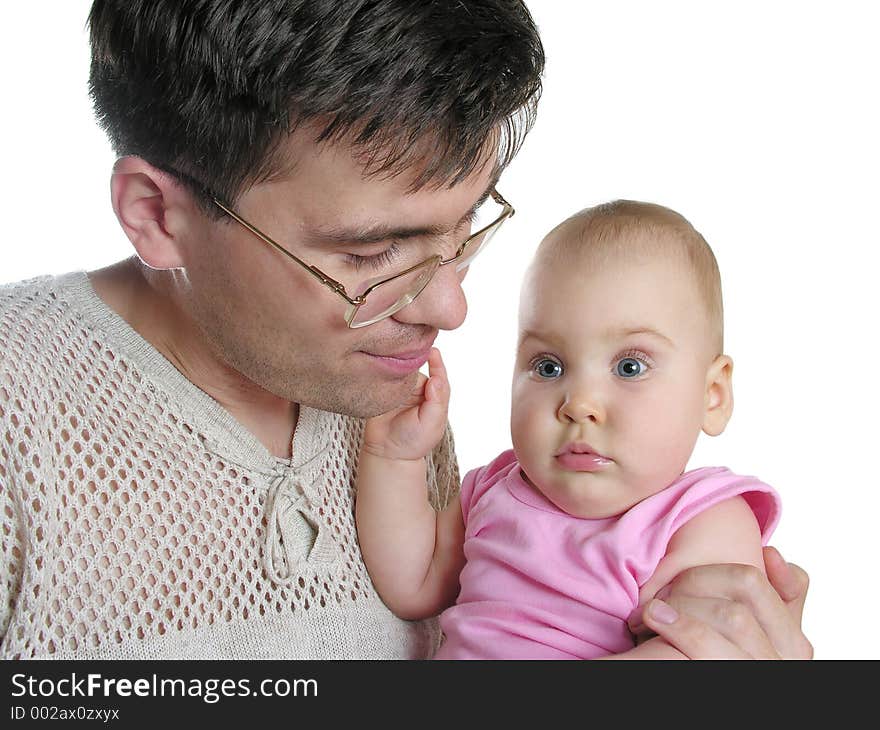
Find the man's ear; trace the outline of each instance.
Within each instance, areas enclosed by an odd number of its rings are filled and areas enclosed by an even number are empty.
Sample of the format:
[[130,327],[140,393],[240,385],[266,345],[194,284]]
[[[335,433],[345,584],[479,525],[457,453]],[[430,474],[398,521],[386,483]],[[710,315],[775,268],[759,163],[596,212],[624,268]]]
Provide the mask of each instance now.
[[732,414],[733,406],[733,395],[732,384],[733,362],[731,358],[725,355],[719,355],[711,364],[706,374],[705,409],[702,425],[702,431],[711,436],[716,436],[723,432]]
[[123,229],[142,261],[153,269],[168,269],[179,268],[184,265],[180,243],[176,238],[173,228],[169,224],[169,212],[184,192],[173,176],[151,165],[140,157],[128,156],[116,160],[111,180],[111,198],[114,211]]

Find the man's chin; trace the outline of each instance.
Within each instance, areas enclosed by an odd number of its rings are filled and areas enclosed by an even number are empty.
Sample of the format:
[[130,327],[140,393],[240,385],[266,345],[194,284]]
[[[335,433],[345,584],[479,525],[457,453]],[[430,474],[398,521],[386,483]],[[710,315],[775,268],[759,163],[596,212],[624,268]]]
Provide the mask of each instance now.
[[320,393],[320,397],[305,398],[298,401],[303,405],[352,417],[366,419],[391,411],[405,404],[414,393],[418,380],[418,371],[405,377],[391,381],[370,381],[356,387],[350,380],[346,387],[341,387],[331,392]]
[[357,413],[351,414],[361,418],[369,418],[383,414],[396,409],[406,404],[414,394],[418,380],[418,372],[393,383],[376,383],[366,392],[362,394],[363,398],[358,399],[357,406]]

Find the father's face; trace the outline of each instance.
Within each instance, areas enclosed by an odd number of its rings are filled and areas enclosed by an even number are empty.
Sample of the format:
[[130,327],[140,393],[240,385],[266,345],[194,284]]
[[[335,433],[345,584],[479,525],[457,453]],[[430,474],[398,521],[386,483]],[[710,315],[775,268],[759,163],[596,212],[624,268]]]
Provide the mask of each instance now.
[[[367,418],[400,405],[410,393],[439,329],[455,329],[466,316],[466,301],[461,286],[465,271],[457,272],[454,265],[441,267],[418,299],[389,318],[360,329],[349,329],[344,320],[345,302],[295,263],[230,220],[215,222],[202,218],[192,227],[187,246],[187,306],[210,345],[230,366],[267,390],[286,399],[325,410]],[[344,284],[350,295],[366,280],[393,274],[435,253],[450,257],[471,231],[467,216],[492,183],[493,160],[456,187],[407,192],[413,178],[405,174],[390,178],[364,178],[363,169],[347,146],[314,145],[303,133],[297,133],[282,152],[295,162],[291,172],[280,179],[254,186],[236,203],[236,212],[294,254]]]

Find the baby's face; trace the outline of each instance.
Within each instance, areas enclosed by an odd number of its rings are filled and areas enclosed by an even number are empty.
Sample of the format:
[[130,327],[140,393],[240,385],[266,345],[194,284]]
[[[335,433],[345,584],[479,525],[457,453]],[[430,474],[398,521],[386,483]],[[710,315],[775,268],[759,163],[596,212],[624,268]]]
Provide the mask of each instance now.
[[520,337],[513,380],[511,426],[513,445],[527,479],[561,510],[578,517],[603,518],[619,514],[672,482],[685,468],[701,428],[707,403],[706,374],[715,356],[704,306],[689,268],[676,257],[653,256],[639,261],[612,261],[597,265],[583,262],[546,264],[529,272],[520,309]]

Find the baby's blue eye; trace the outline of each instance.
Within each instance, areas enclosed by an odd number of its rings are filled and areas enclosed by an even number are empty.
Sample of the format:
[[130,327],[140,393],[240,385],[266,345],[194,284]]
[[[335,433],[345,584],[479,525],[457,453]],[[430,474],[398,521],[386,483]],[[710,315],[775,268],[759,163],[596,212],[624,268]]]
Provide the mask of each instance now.
[[563,373],[563,368],[561,364],[554,360],[543,358],[534,363],[534,371],[542,378],[551,379],[560,377]]
[[616,367],[616,373],[623,378],[633,378],[643,374],[647,369],[647,365],[639,360],[631,357],[626,357],[618,361]]

